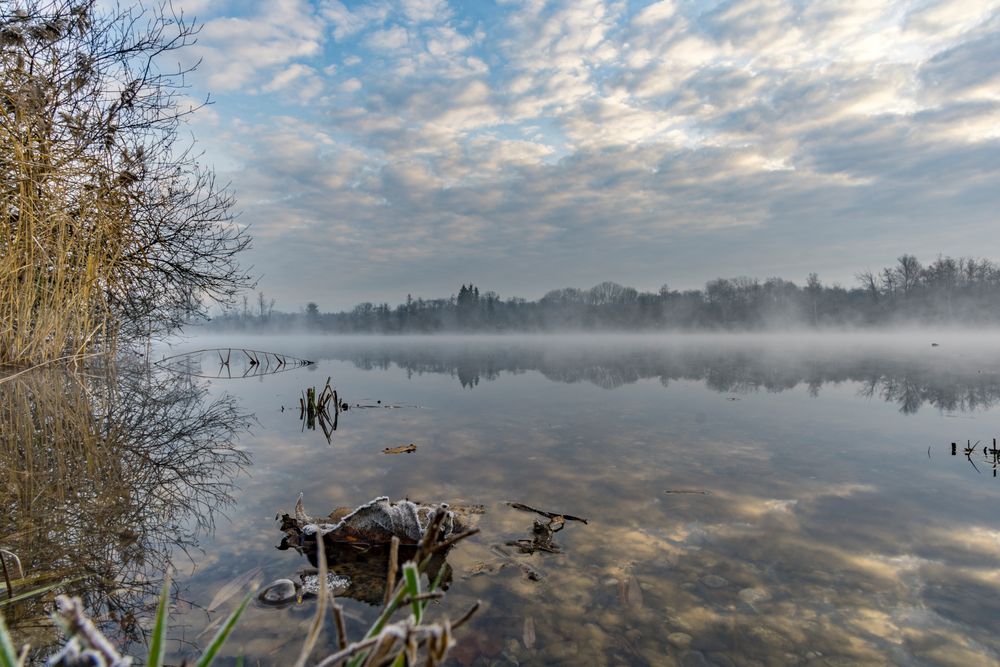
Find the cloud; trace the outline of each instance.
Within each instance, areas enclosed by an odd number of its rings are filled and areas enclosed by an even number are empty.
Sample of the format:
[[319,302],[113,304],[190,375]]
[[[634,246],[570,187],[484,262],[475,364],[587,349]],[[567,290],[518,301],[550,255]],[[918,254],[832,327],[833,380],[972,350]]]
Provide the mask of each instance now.
[[[661,271],[664,257],[693,284],[720,272],[720,261],[737,273],[799,271],[811,260],[832,279],[849,283],[858,263],[882,252],[975,253],[979,247],[952,245],[939,231],[940,220],[962,220],[969,230],[987,228],[998,202],[988,185],[1000,175],[1000,68],[1000,1],[868,2],[732,0],[706,7],[662,0],[632,11],[625,3],[596,0],[506,1],[491,7],[432,1],[350,3],[285,1],[251,8],[246,15],[210,17],[202,37],[206,87],[266,98],[242,124],[232,124],[228,163],[243,166],[230,174],[257,230],[274,241],[271,252],[303,252],[300,242],[283,241],[282,228],[306,229],[315,241],[308,253],[329,252],[338,269],[376,287],[406,275],[426,275],[427,284],[451,285],[456,265],[501,279],[501,291],[530,292],[535,280],[567,285],[588,270],[582,284]],[[820,236],[839,251],[827,254],[811,246]],[[682,282],[672,275],[657,275],[652,282]],[[443,247],[451,248],[455,258],[440,262]],[[552,260],[538,268],[539,254]]]
[[314,10],[305,0],[276,0],[262,5],[257,13],[246,16],[220,16],[206,20],[199,35],[199,42],[193,48],[193,52],[204,60],[200,68],[208,75],[206,85],[210,90],[220,92],[239,90],[249,86],[256,86],[274,75],[274,70],[301,58],[319,56],[323,39],[322,25],[317,22]]
[[392,51],[406,47],[409,42],[409,35],[406,29],[400,26],[394,26],[387,29],[376,31],[369,36],[366,41],[368,47],[377,50],[381,50]]
[[325,0],[320,4],[322,15],[333,25],[333,36],[335,40],[341,41],[351,37],[371,26],[379,23],[384,20],[389,13],[389,4],[380,2],[363,4],[353,10],[348,8],[341,0]]

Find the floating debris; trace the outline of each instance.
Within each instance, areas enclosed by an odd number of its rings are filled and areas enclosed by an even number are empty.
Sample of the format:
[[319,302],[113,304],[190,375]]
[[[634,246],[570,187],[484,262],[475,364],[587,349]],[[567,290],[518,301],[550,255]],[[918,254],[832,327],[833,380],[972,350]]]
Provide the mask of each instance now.
[[554,533],[564,528],[565,522],[563,515],[551,518],[547,524],[537,519],[533,521],[532,535],[530,539],[519,539],[515,541],[508,541],[505,545],[517,547],[521,554],[532,554],[538,551],[542,551],[550,553],[561,553],[561,549],[554,541]]
[[394,447],[384,449],[383,453],[388,455],[395,454],[412,453],[416,451],[417,449],[416,445],[412,443],[411,444]]
[[711,495],[711,492],[707,490],[689,489],[668,489],[663,492],[666,494],[681,494],[704,495]]

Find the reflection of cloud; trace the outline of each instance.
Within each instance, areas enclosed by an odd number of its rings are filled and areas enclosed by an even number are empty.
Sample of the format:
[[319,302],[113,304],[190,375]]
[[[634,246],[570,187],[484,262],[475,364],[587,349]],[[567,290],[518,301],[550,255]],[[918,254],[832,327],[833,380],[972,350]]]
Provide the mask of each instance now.
[[[938,473],[937,461],[925,463],[924,444],[912,443],[918,467],[881,439],[886,432],[901,438],[934,421],[932,414],[905,418],[890,407],[854,400],[850,391],[820,393],[824,405],[795,394],[761,398],[759,419],[732,416],[747,403],[728,404],[719,396],[681,380],[665,390],[653,381],[608,393],[586,383],[555,384],[536,373],[522,373],[466,391],[441,369],[461,376],[487,366],[465,355],[460,366],[440,350],[398,357],[401,341],[366,342],[368,354],[343,354],[359,363],[328,361],[328,340],[295,351],[317,361],[317,374],[333,376],[344,392],[426,406],[420,409],[348,411],[330,445],[317,433],[300,433],[296,414],[276,413],[278,403],[296,401],[303,384],[315,384],[305,372],[270,376],[260,383],[223,385],[261,401],[262,430],[248,445],[255,453],[255,474],[235,526],[214,544],[226,562],[245,558],[247,570],[260,558],[271,578],[286,576],[298,557],[272,550],[280,535],[272,512],[289,508],[300,490],[305,492],[310,509],[354,505],[375,495],[486,504],[482,533],[452,552],[456,579],[438,612],[456,614],[479,597],[485,609],[460,638],[480,646],[484,637],[496,638],[523,664],[550,664],[569,652],[591,664],[697,661],[696,651],[715,664],[823,664],[946,663],[951,655],[967,664],[992,664],[1000,654],[1000,643],[992,629],[1000,587],[995,568],[997,536],[990,521],[994,487],[961,485]],[[564,553],[536,555],[526,560],[544,576],[540,582],[527,581],[515,567],[463,580],[460,575],[479,561],[493,560],[489,545],[527,536],[534,516],[503,505],[507,499],[587,517],[589,525],[571,523],[555,537]],[[266,653],[286,642],[288,629],[307,623],[312,606],[282,610],[252,608],[232,642]],[[383,447],[415,441],[419,451],[406,457],[381,455]],[[526,617],[532,617],[538,637],[530,652],[521,642]],[[620,591],[632,576],[643,594],[641,606]],[[559,365],[569,378],[574,364],[557,354],[549,347],[546,363]],[[348,613],[361,614],[352,630],[366,627],[371,611],[346,604]],[[676,632],[690,635],[690,648],[681,650],[667,638]],[[203,602],[219,587],[210,573],[204,573]],[[508,357],[493,350],[491,372],[502,373]],[[767,379],[780,389],[785,379],[780,364]],[[522,370],[536,362],[538,352],[519,355]],[[702,410],[712,416],[696,424],[689,414]],[[811,424],[828,406],[835,418]],[[666,494],[667,490],[704,490],[709,494]],[[801,422],[767,405],[789,412],[802,409]],[[859,417],[878,413],[875,426]]]

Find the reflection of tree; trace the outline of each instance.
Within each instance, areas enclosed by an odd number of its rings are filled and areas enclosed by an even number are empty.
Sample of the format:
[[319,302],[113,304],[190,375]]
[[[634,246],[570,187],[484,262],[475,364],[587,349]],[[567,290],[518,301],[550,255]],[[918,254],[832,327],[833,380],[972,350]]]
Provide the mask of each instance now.
[[553,381],[572,383],[586,381],[609,390],[645,379],[657,379],[666,386],[673,380],[701,380],[709,388],[720,393],[781,392],[805,383],[810,395],[817,396],[822,385],[847,381],[863,383],[859,394],[898,404],[902,412],[911,414],[927,403],[943,411],[972,411],[986,409],[1000,402],[1000,373],[980,371],[980,366],[959,363],[952,359],[943,364],[935,357],[914,358],[875,349],[868,351],[783,352],[768,348],[729,348],[722,346],[639,346],[628,349],[597,345],[576,347],[512,342],[508,344],[353,344],[338,346],[332,356],[350,360],[362,369],[387,368],[394,363],[411,374],[444,373],[457,378],[463,387],[474,388],[480,381],[497,379],[502,372],[517,373],[535,369]]
[[[55,370],[37,370],[0,384],[0,503],[6,509],[0,527],[0,544],[19,555],[27,575],[36,579],[22,588],[72,579],[77,580],[63,588],[82,597],[91,614],[107,632],[125,642],[142,640],[141,616],[152,606],[175,548],[184,551],[196,547],[198,536],[212,525],[214,511],[230,503],[233,480],[249,462],[248,456],[234,447],[234,438],[248,421],[231,397],[207,401],[205,388],[182,376],[158,377],[131,369],[117,373],[82,376]],[[17,636],[42,652],[55,636],[45,619],[48,610],[42,598],[35,598],[2,610]]]

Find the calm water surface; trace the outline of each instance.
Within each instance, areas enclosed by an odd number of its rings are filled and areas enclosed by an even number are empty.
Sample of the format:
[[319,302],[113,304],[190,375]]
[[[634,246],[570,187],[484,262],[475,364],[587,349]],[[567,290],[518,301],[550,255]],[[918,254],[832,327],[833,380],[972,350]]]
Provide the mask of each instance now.
[[[275,374],[257,374],[240,359],[221,378],[181,376],[200,406],[232,400],[231,435],[239,439],[217,479],[239,487],[203,485],[184,492],[214,509],[214,529],[192,526],[208,512],[198,508],[164,522],[189,539],[166,558],[176,567],[173,659],[194,656],[215,630],[204,630],[234,607],[238,595],[206,611],[223,586],[239,576],[262,583],[295,575],[309,563],[293,550],[281,551],[278,510],[291,510],[300,492],[310,513],[320,515],[379,496],[484,505],[480,533],[447,555],[452,572],[448,595],[433,614],[456,616],[479,598],[484,608],[460,633],[452,664],[767,665],[804,664],[996,664],[1000,659],[1000,483],[994,468],[1000,394],[1000,346],[985,338],[965,340],[923,337],[757,338],[618,338],[343,339],[298,337],[194,339],[157,351],[157,357],[201,348],[243,346],[311,359],[316,364]],[[289,664],[296,656],[314,607],[307,601],[284,609],[252,605],[226,648],[254,664]],[[303,428],[297,402],[305,386],[321,388],[327,379],[351,405],[328,440],[322,431]],[[589,523],[569,522],[555,537],[562,553],[520,554],[506,543],[530,537],[534,515],[511,508],[507,500],[586,518]],[[385,564],[381,562],[357,580],[344,599],[350,634],[358,638],[377,611],[368,601]],[[195,358],[196,375],[219,375],[218,356]],[[382,449],[413,443],[417,452],[387,456]],[[967,457],[966,441],[979,444]]]

